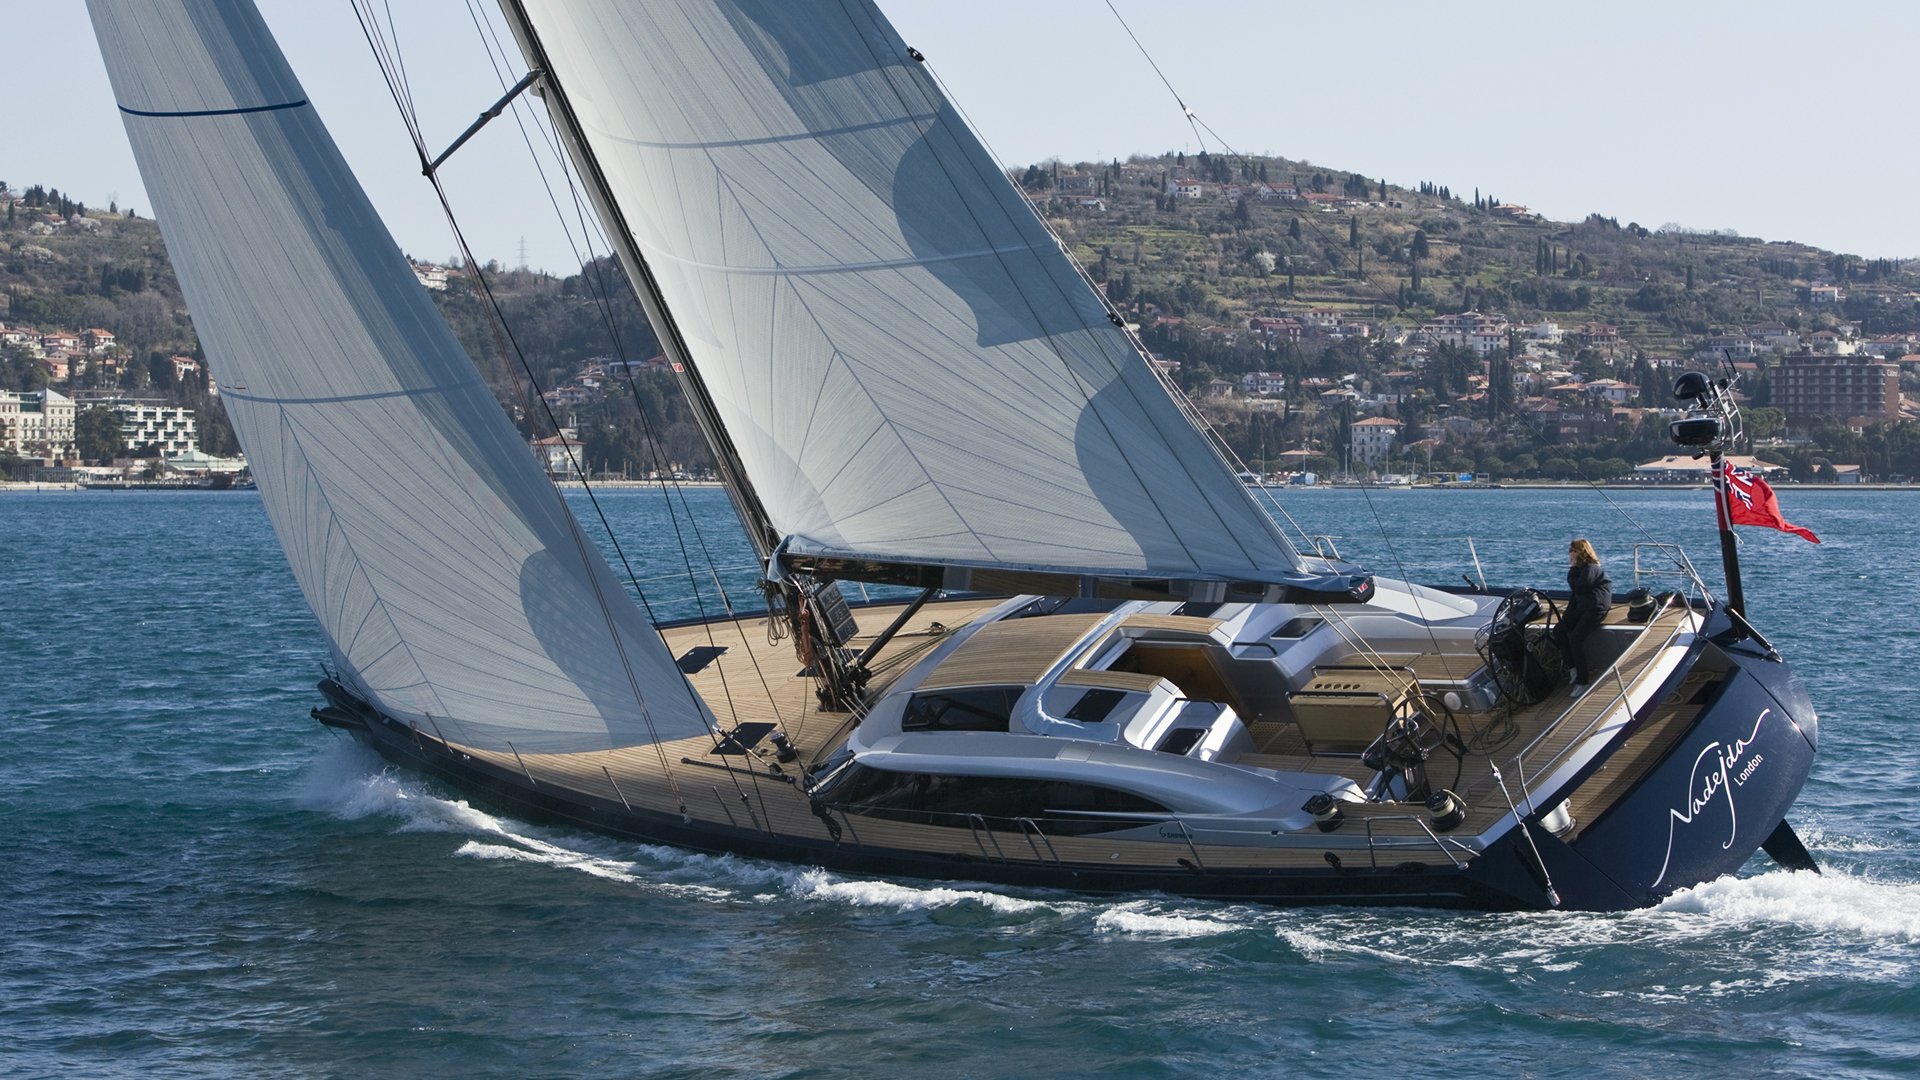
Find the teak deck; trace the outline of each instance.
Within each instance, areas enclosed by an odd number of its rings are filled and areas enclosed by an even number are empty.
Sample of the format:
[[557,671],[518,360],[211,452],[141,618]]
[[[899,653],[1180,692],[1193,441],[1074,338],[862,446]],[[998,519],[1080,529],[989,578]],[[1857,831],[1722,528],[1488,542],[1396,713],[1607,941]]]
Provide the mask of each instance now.
[[[530,754],[449,748],[525,775],[534,785],[568,789],[626,806],[784,836],[832,841],[828,827],[799,789],[800,774],[842,742],[852,716],[822,710],[788,640],[771,641],[764,615],[664,629],[663,634],[676,656],[703,645],[727,650],[690,678],[725,732],[743,724],[774,724],[800,753],[799,761],[780,767],[765,740],[748,753],[703,737],[646,746],[569,754]],[[1097,836],[1054,836],[978,823],[966,829],[835,814],[845,843],[1013,862],[1160,867],[1191,860],[1250,869],[1323,866],[1326,851],[1357,852],[1377,865],[1450,864],[1476,854],[1458,843],[1435,844],[1421,807],[1405,803],[1345,804],[1350,825],[1293,847],[1218,846],[1195,842],[1180,825],[1164,844]],[[1488,765],[1497,764],[1524,813],[1529,785],[1603,721],[1623,723],[1622,698],[1690,614],[1676,606],[1662,612],[1636,636],[1615,665],[1578,700],[1563,686],[1531,707],[1461,715],[1458,732],[1472,749],[1455,773],[1455,756],[1436,750],[1428,769],[1433,787],[1452,787],[1468,806],[1468,819],[1455,835],[1477,834],[1511,811]],[[1582,784],[1568,804],[1579,829],[1650,768],[1699,711],[1684,688],[1659,708],[1604,768]],[[1050,616],[989,628],[978,676],[989,681],[1032,679],[1099,620],[1093,616]],[[874,660],[876,694],[945,636],[1001,602],[974,598],[930,602],[920,610]],[[1235,759],[1237,764],[1344,775],[1364,785],[1371,775],[1353,754],[1310,755],[1298,731],[1278,722],[1250,725],[1260,752]],[[1427,654],[1382,658],[1440,686],[1463,680],[1481,665],[1477,654]],[[849,644],[858,652],[905,607],[876,604],[857,611],[863,633]],[[1190,619],[1165,630],[1198,631]]]

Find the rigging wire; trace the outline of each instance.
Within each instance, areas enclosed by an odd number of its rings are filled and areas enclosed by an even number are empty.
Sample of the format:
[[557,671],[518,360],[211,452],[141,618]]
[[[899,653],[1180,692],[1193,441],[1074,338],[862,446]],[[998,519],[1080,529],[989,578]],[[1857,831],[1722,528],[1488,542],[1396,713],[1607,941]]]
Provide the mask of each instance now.
[[[935,106],[932,117],[918,132],[925,139],[933,160],[953,187],[956,196],[983,238],[989,240],[988,247],[1011,281],[1016,279],[1007,255],[991,243],[986,224],[960,189],[957,173],[934,148],[934,141],[927,137],[933,126],[943,123],[937,107],[941,102],[934,100],[935,95],[926,93],[925,89],[935,90],[939,98],[954,108],[955,114],[980,144],[1000,174],[994,180],[1005,184],[1005,169],[949,94],[930,63],[916,53],[909,52],[908,59],[928,69],[931,86],[922,90],[929,106]],[[1043,274],[1076,318],[1101,357],[1110,363],[1116,376],[1124,375],[1125,359],[1111,355],[1096,323],[1086,318],[1081,305],[1075,304],[1068,290],[1040,259],[1036,248],[1033,252]],[[1099,422],[1102,430],[1117,448],[1122,442],[1113,431],[1106,417],[1093,407],[1093,394],[1086,377],[1076,370],[1055,334],[1045,333],[1045,337],[1064,373],[1068,375],[1086,403],[1087,408]],[[1172,520],[1138,472],[1131,459],[1123,453],[1120,458],[1167,526],[1172,539],[1195,567],[1202,565],[1178,531],[1172,528]],[[1066,263],[1084,281],[1084,274],[1059,237],[1026,200],[1022,198],[1028,212],[1027,220],[1038,225],[1060,251]],[[1004,199],[994,199],[995,204],[1004,220],[1018,232],[1022,223],[1007,206]],[[1222,518],[1220,524],[1251,565],[1258,566],[1259,560],[1230,529],[1225,529],[1226,523]],[[1022,289],[1019,295],[1035,326],[1044,328],[1045,324],[1033,302]],[[1113,380],[1150,416],[1146,402],[1141,400],[1136,390],[1122,377]],[[861,34],[861,40],[866,43],[875,64],[884,66],[885,61],[878,53],[871,34]],[[903,113],[915,116],[901,89],[890,81],[890,85]],[[1124,335],[1124,322],[1101,297],[1101,302],[1109,322],[1119,325]],[[858,22],[843,0],[842,7],[857,33],[860,29]],[[1200,481],[1182,461],[1180,467],[1198,487]],[[1274,525],[1273,536],[1284,544],[1284,537]],[[1144,359],[1136,353],[1132,358],[1137,361]],[[961,145],[964,157],[964,145],[956,138],[955,143]],[[1202,443],[1213,447],[1203,436]],[[1213,508],[1209,499],[1209,509]]]
[[[1190,124],[1211,134],[1226,153],[1244,164],[1251,164],[1251,159],[1234,148],[1188,106],[1111,0],[1105,0],[1105,4],[1166,87]],[[1638,520],[1617,503],[1599,480],[1589,475],[1583,464],[1575,462],[1583,481],[1602,496],[1608,507],[1652,544],[1663,543]],[[1296,211],[1293,217],[1312,231],[1330,251],[1335,252],[1344,263],[1350,261],[1344,253],[1309,217]],[[1374,278],[1356,265],[1356,273],[1384,299],[1385,291]],[[1516,417],[1529,425],[1537,436],[1545,433],[1536,419]],[[1662,554],[1683,571],[1687,569],[1679,558],[1663,550]],[[1363,485],[1362,490],[1371,506],[1371,496]]]
[[[587,212],[578,182],[557,133],[537,108],[527,108],[535,131],[558,163],[580,228],[581,239],[578,244],[527,129],[527,121],[516,99],[513,112],[524,143],[576,259],[581,264],[583,281],[591,273],[598,287],[587,290],[604,323],[616,355],[622,360],[647,446],[653,456],[687,579],[709,646],[719,648],[678,515],[685,513],[723,609],[735,628],[783,734],[793,737],[758,655],[753,649],[731,600],[684,486],[672,474],[666,453],[632,373],[631,356],[624,343],[612,302],[613,288],[608,279],[606,262],[613,259],[612,246],[596,218]],[[480,16],[472,0],[467,0],[468,12],[498,81],[507,84],[509,55],[492,22]],[[723,664],[715,664],[730,711],[739,723],[739,713]],[[609,253],[603,258],[593,244],[596,233]],[[680,511],[673,509],[673,494],[679,495]],[[618,550],[619,542],[609,528],[609,537]]]
[[[353,0],[354,11],[424,166],[430,159],[417,117],[401,81],[397,59],[370,6],[371,0]],[[661,764],[663,773],[684,817],[687,803],[671,770],[655,724],[608,603],[596,575],[589,573],[587,577],[606,622],[607,629]],[[510,344],[529,383],[537,390],[539,384],[523,351],[507,325],[492,287],[476,262],[437,173],[429,171],[428,176],[469,270],[480,284],[492,315]],[[578,556],[584,564],[590,560],[590,544],[557,488],[553,490],[575,543]],[[604,511],[590,489],[583,486],[598,516],[611,535]],[[703,723],[707,715],[686,679],[687,685]],[[558,422],[542,396],[541,401],[550,423],[558,430]],[[575,464],[571,447],[562,442],[570,463]]]
[[[1250,159],[1233,149],[1231,145],[1200,118],[1184,100],[1122,15],[1112,0],[1105,0],[1106,6],[1162,82],[1181,109],[1184,116],[1205,149],[1205,138],[1199,134],[1202,128],[1214,137],[1230,156],[1239,159],[1243,166],[1250,165]],[[1442,663],[1451,672],[1431,619],[1426,614],[1423,600],[1410,580],[1386,531],[1384,523],[1368,489],[1362,485],[1362,493],[1399,572],[1406,583],[1418,617],[1436,654],[1442,658]],[[1318,227],[1309,222],[1309,226],[1331,250],[1339,251]],[[1228,446],[1227,451],[1242,472],[1247,471],[1243,460]],[[1345,616],[1336,612],[1329,606],[1328,615],[1332,621],[1346,622]],[[1304,531],[1294,519],[1282,509],[1289,522],[1304,535]],[[1262,484],[1261,491],[1278,507],[1278,501]],[[1379,667],[1377,652],[1369,662]],[[1301,220],[1303,215],[1295,214],[1296,220]],[[1207,423],[1207,429],[1211,431],[1212,425]],[[1224,437],[1219,440],[1224,446]],[[1364,641],[1364,635],[1357,635]]]

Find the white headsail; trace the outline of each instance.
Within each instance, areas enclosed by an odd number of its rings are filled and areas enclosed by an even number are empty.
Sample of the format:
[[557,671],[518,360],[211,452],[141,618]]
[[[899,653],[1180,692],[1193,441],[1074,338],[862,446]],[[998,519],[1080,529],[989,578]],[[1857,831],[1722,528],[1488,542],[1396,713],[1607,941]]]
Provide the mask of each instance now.
[[88,0],[93,22],[135,154],[223,400],[252,465],[271,522],[348,684],[387,714],[470,746],[531,751],[594,749],[704,733],[710,719],[654,632],[590,545],[415,278],[328,135],[250,0]]
[[680,333],[772,525],[791,553],[935,564],[1200,580],[1282,580],[1300,570],[1294,550],[1175,405],[1097,297],[879,12],[866,0],[502,0],[511,23],[563,92],[615,210]]

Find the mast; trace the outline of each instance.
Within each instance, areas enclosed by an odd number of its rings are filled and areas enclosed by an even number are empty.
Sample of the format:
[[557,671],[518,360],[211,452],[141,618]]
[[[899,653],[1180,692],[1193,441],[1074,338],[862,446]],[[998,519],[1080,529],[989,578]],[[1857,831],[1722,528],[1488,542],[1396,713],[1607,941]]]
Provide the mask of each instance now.
[[1727,605],[1730,611],[1744,618],[1745,602],[1736,539],[1732,529],[1731,512],[1728,502],[1731,495],[1725,471],[1726,467],[1723,450],[1716,448],[1710,451],[1709,460],[1712,471],[1720,546],[1727,597]]
[[611,240],[641,304],[658,335],[701,430],[713,454],[724,485],[759,560],[764,566],[779,543],[778,533],[748,476],[745,466],[720,417],[719,412],[655,278],[636,242],[568,97],[520,0],[500,0],[501,8],[530,66],[543,73],[544,99],[585,183],[588,195],[602,221],[608,225]]
[[1669,424],[1670,436],[1676,443],[1691,450],[1697,459],[1704,452],[1709,458],[1727,598],[1725,606],[1744,624],[1745,605],[1736,541],[1733,531],[1725,451],[1737,442],[1743,432],[1738,406],[1731,394],[1731,379],[1712,380],[1699,371],[1686,371],[1675,382],[1673,394],[1687,409],[1687,416]]

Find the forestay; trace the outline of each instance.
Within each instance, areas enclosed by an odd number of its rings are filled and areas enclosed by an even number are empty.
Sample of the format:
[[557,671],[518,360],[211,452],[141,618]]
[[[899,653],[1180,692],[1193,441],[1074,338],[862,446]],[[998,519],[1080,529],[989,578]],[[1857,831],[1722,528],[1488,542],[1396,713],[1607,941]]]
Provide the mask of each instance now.
[[532,55],[544,54],[618,211],[677,328],[776,531],[794,554],[1193,580],[1285,580],[1299,569],[1292,547],[1178,409],[1096,295],[877,10],[863,0],[505,0],[503,7]]
[[427,297],[321,124],[250,0],[89,0],[93,21],[139,166],[228,413],[250,460],[269,517],[346,680],[383,712],[454,741],[491,749],[558,752],[634,744],[705,733],[710,721],[664,647],[588,542]]

